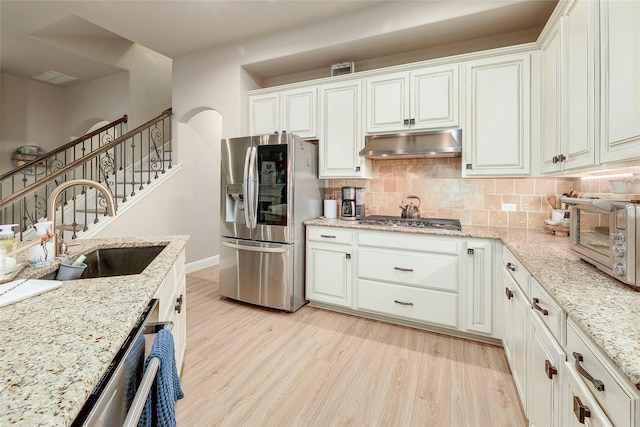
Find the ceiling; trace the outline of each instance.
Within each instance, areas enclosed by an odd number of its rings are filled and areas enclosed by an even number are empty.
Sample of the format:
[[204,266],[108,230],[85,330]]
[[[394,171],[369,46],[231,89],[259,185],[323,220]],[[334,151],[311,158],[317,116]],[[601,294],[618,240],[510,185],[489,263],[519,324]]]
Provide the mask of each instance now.
[[[379,16],[390,16],[405,10],[398,20],[411,21],[411,25],[395,23],[392,29],[376,35],[333,45],[283,61],[268,61],[249,65],[251,72],[265,78],[323,67],[347,59],[359,61],[450,43],[454,43],[534,28],[541,29],[556,5],[556,0],[308,0],[268,0],[248,1],[218,0],[112,1],[0,0],[0,65],[3,72],[26,78],[52,70],[79,78],[66,86],[124,71],[87,53],[87,46],[117,45],[121,49],[136,43],[173,59],[203,50],[254,40],[302,28],[324,25],[325,31],[331,31],[331,22],[371,13],[377,10]],[[438,18],[444,8],[452,12],[446,17]],[[373,25],[389,25],[389,22],[372,22]],[[417,9],[420,13],[406,13]]]

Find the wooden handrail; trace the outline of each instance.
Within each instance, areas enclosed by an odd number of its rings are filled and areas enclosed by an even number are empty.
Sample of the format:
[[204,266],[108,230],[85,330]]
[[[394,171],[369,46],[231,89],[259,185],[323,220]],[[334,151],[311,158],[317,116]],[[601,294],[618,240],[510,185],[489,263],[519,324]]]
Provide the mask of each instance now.
[[[172,115],[172,109],[169,108],[156,117],[143,124],[105,145],[93,151],[89,154],[69,164],[44,178],[33,183],[19,191],[13,194],[6,199],[0,201],[0,209],[10,205],[19,199],[24,197],[33,191],[53,181],[60,176],[97,157],[114,147],[146,129],[158,122]],[[69,144],[66,144],[67,149]],[[63,151],[61,146],[60,151]]]
[[53,150],[54,151],[49,152],[44,155],[29,161],[17,168],[15,168],[4,174],[0,175],[0,181],[1,181],[10,176],[41,162],[44,158],[52,157],[81,142],[99,134],[119,124],[128,122],[128,116],[125,114],[124,116],[106,125],[87,134]]

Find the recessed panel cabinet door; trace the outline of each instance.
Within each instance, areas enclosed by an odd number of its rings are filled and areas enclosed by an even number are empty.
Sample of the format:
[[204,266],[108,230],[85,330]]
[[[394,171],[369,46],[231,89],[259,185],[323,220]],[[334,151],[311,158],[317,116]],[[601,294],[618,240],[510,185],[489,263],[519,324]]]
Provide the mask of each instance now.
[[465,163],[464,167],[466,175],[480,176],[485,175],[527,175],[530,171],[531,85],[531,54],[523,53],[466,62],[466,100],[467,111],[463,136]]
[[561,371],[564,367],[565,358],[564,353],[537,314],[531,315],[529,342],[531,381],[529,390],[531,394],[529,402],[530,406],[529,413],[530,427],[555,427],[560,426],[560,415],[559,406],[561,401],[560,396],[561,388],[560,384],[561,378]]
[[563,139],[564,170],[596,164],[595,129],[596,112],[595,107],[596,80],[595,71],[596,54],[595,49],[595,20],[596,2],[579,0],[573,3],[563,18],[566,22],[566,34],[565,71],[563,83],[566,87],[565,93],[567,105]]
[[324,85],[320,87],[321,129],[319,145],[319,162],[320,178],[364,178],[364,160],[359,155],[359,151],[364,147],[364,138],[362,134],[361,119],[362,114],[361,107],[361,100],[362,82],[358,80]]
[[602,117],[601,150],[601,162],[609,162],[636,159],[640,158],[640,27],[640,1],[603,1],[599,2],[600,8],[601,34],[601,107]]
[[268,134],[280,131],[280,93],[265,94],[250,96],[250,135],[255,135]]

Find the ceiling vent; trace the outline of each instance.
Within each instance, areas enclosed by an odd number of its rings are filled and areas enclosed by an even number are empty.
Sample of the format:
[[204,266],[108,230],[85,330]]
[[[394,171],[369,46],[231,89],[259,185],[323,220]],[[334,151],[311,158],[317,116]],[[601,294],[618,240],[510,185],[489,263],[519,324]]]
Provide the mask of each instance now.
[[75,77],[63,74],[56,71],[48,71],[38,75],[32,77],[35,79],[48,83],[52,84],[57,85],[63,84],[78,79]]

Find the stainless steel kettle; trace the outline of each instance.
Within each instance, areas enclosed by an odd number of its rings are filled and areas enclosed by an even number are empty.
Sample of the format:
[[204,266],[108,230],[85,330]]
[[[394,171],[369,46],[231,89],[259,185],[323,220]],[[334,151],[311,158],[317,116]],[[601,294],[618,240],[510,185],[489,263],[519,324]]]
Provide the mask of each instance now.
[[417,219],[421,217],[420,208],[421,201],[419,197],[414,195],[409,195],[406,199],[418,199],[418,205],[416,206],[411,202],[408,204],[403,206],[402,204],[399,206],[402,211],[401,216],[402,218]]

